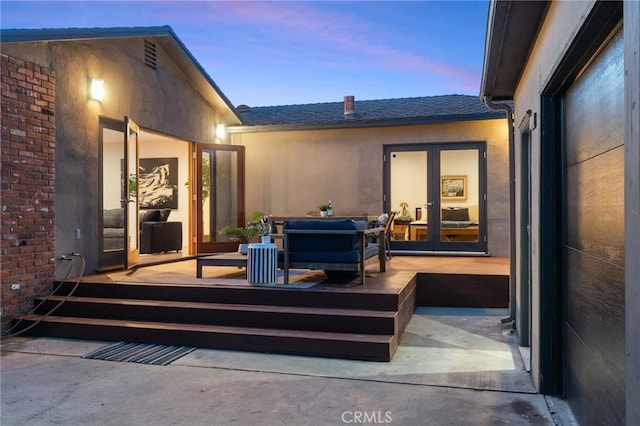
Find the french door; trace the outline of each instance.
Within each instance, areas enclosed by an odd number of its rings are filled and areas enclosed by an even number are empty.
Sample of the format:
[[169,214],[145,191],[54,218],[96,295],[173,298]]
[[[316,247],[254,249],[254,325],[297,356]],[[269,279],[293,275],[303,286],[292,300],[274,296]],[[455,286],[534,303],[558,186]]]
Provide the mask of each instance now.
[[138,222],[139,210],[138,176],[139,172],[139,127],[129,117],[125,117],[124,121],[125,133],[124,141],[125,153],[125,172],[124,176],[128,177],[127,181],[123,183],[127,188],[122,201],[125,212],[125,241],[124,245],[127,249],[127,253],[125,265],[125,269],[129,268],[135,265],[139,262],[139,226]]
[[98,269],[118,267],[130,268],[139,262],[138,192],[139,128],[129,117],[124,117],[123,121],[106,118],[101,118],[99,139],[100,147],[100,180],[102,184],[102,197],[101,208],[102,214],[98,216],[99,229],[101,230],[99,241],[100,252]]
[[244,147],[235,145],[214,145],[196,144],[196,151],[194,168],[196,177],[192,195],[196,222],[195,229],[196,253],[226,252],[237,250],[239,244],[219,234],[220,230],[226,225],[243,226],[245,219],[244,194]]
[[445,251],[470,252],[486,252],[486,146],[482,143],[454,144],[389,145],[384,148],[384,210],[397,212],[391,228],[391,249],[401,251],[430,252]]

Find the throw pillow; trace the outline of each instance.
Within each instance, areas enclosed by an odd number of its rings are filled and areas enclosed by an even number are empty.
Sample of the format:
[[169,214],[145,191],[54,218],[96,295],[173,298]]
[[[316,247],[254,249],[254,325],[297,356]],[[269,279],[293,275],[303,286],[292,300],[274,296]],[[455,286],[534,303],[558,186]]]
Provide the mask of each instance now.
[[442,210],[442,220],[451,221],[469,221],[468,208],[446,208]]
[[143,214],[140,220],[140,223],[155,221],[159,221],[160,217],[160,211],[158,210],[149,210]]
[[171,212],[171,209],[163,209],[159,211],[160,215],[159,216],[159,221],[163,221],[163,222],[167,221],[169,216]]

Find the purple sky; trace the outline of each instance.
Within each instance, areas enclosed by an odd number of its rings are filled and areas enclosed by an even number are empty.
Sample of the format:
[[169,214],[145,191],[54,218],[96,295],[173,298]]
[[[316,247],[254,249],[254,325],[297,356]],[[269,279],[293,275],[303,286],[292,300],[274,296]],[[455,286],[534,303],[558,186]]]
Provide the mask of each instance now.
[[1,28],[42,28],[144,26],[169,25],[234,105],[260,106],[342,101],[344,95],[352,95],[361,100],[452,94],[478,95],[482,68],[488,1],[287,1],[127,1],[96,2],[88,1],[54,1],[42,2],[1,0]]

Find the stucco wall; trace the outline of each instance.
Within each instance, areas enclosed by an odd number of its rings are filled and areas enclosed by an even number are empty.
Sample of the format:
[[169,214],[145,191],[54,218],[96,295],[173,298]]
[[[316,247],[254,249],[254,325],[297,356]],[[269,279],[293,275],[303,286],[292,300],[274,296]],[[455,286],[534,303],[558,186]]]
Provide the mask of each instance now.
[[247,211],[262,210],[273,215],[303,215],[317,208],[320,203],[331,199],[336,211],[365,211],[371,214],[383,213],[383,146],[394,144],[410,144],[464,142],[487,142],[488,195],[488,248],[491,255],[498,256],[509,256],[508,130],[505,119],[493,120],[412,126],[345,129],[233,133],[231,137],[233,144],[246,146],[246,195]]
[[[19,58],[32,61],[52,69],[58,75],[56,113],[57,122],[56,139],[56,167],[57,173],[56,198],[58,206],[56,228],[56,255],[80,251],[87,260],[86,271],[93,272],[98,264],[98,245],[99,231],[96,219],[100,213],[100,190],[98,132],[98,118],[102,116],[122,120],[125,115],[130,117],[141,127],[192,141],[211,142],[215,141],[214,124],[219,115],[193,88],[182,72],[158,44],[157,46],[157,71],[144,64],[144,42],[142,38],[3,44],[3,52]],[[91,77],[103,78],[105,85],[105,100],[101,103],[87,98],[88,82]],[[82,240],[76,241],[74,233],[76,228],[81,229]]]
[[[550,79],[592,6],[593,2],[574,2],[564,1],[551,4],[532,51],[514,96],[514,115],[516,124],[521,122],[529,109],[540,117],[540,102],[542,90]],[[539,252],[540,218],[538,209],[532,207],[531,227],[532,301],[540,301],[540,263]],[[540,202],[540,125],[531,132],[531,206],[538,206]],[[531,318],[532,327],[531,344],[533,348],[539,347],[540,341],[539,325],[540,321],[540,305],[534,302],[532,307]],[[534,350],[531,357],[532,375],[535,385],[539,387],[540,358],[538,351]],[[521,145],[520,134],[516,130],[515,141],[516,176],[521,176],[522,166],[519,162],[521,155]],[[521,222],[520,201],[523,195],[518,184],[516,190],[516,222]],[[516,246],[520,247],[521,236],[519,227],[516,227]],[[516,255],[516,270],[520,270],[520,259]],[[522,284],[518,275],[515,287],[520,288]]]

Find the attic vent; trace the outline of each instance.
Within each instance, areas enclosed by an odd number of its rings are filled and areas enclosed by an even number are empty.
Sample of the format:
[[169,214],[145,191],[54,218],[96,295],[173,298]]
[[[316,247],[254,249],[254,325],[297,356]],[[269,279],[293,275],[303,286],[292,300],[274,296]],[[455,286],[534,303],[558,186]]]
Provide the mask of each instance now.
[[157,69],[156,50],[156,45],[150,41],[144,39],[144,57],[145,65],[155,70]]
[[237,105],[236,110],[240,113],[248,113],[250,112],[250,108],[248,105],[242,104],[238,106]]

